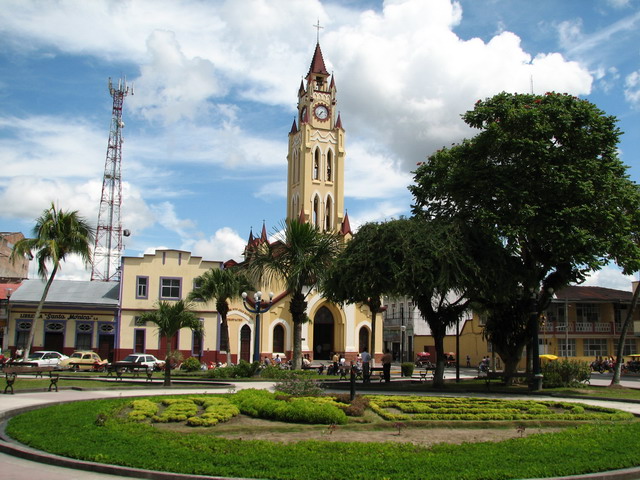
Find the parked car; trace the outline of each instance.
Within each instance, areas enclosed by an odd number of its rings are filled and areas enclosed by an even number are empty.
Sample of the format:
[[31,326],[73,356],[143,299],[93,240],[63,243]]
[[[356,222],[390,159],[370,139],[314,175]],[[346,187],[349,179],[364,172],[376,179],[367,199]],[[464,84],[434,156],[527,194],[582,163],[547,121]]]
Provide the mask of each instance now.
[[116,367],[120,364],[133,363],[144,365],[155,370],[159,370],[163,368],[166,362],[157,359],[154,355],[133,353],[129,355],[122,360],[114,363]]
[[76,351],[69,358],[60,362],[60,368],[77,371],[82,370],[87,370],[104,371],[108,363],[108,360],[102,360],[99,355],[92,351]]
[[[47,367],[55,367],[59,368],[62,361],[68,359],[69,357],[58,352],[54,351],[36,351],[30,353],[26,362],[36,364],[40,367],[44,366]],[[16,362],[21,362],[24,360],[20,359]]]

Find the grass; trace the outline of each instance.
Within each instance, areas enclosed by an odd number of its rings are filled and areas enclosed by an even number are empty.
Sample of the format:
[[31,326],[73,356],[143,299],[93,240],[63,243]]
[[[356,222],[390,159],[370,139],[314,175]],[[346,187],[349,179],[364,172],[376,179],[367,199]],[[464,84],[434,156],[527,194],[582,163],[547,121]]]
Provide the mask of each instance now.
[[342,442],[329,444],[323,441],[305,441],[283,445],[257,440],[231,440],[209,435],[210,429],[194,428],[192,433],[177,432],[158,429],[147,423],[125,421],[123,413],[132,399],[110,399],[66,404],[32,411],[11,419],[7,427],[7,434],[33,447],[80,459],[177,473],[285,480],[366,479],[485,480],[573,475],[640,465],[640,421],[596,422],[589,425],[579,424],[556,433],[537,434],[496,443],[440,444],[430,447],[403,444]]

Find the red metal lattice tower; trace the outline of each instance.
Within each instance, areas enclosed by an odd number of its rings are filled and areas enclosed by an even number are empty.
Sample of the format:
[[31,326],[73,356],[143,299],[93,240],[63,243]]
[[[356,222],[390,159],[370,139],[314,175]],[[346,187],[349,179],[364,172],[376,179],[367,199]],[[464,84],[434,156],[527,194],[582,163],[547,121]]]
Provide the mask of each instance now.
[[120,277],[120,264],[123,247],[123,233],[120,215],[122,195],[121,176],[122,141],[122,130],[125,126],[122,120],[123,100],[130,92],[133,96],[133,88],[129,88],[126,84],[126,79],[120,79],[116,88],[109,77],[109,92],[113,99],[112,119],[107,150],[103,180],[102,192],[98,217],[91,281],[118,281]]

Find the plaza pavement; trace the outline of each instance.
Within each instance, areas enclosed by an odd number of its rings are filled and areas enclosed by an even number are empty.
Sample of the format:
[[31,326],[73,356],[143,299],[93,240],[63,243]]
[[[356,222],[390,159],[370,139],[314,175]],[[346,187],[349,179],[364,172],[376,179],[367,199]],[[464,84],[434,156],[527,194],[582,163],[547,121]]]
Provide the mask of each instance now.
[[[0,439],[0,477],[4,480],[32,480],[36,478],[46,480],[104,480],[144,478],[159,480],[211,479],[223,477],[208,477],[188,475],[180,475],[129,469],[118,467],[109,467],[114,474],[80,469],[81,462],[65,459],[61,462],[69,466],[59,466],[59,457],[40,453],[25,447],[17,447],[18,455],[22,455],[28,458],[23,458],[5,452],[16,447]],[[161,387],[142,390],[61,390],[57,392],[27,392],[0,396],[0,420],[4,419],[8,412],[36,406],[42,406],[56,403],[104,398],[204,393],[226,393],[231,389],[238,390],[249,388],[272,389],[273,382],[239,382],[216,388],[182,388],[177,386],[167,389]],[[640,480],[640,468],[621,471],[571,477],[566,478],[585,480]],[[558,398],[558,400],[578,402],[621,409],[640,416],[640,403]],[[367,389],[367,394],[389,393],[383,384],[378,388]],[[603,384],[609,380],[605,378],[597,378],[592,384]],[[460,374],[462,378],[474,375],[473,369]],[[639,387],[638,383],[622,381],[624,386]],[[473,396],[496,396],[489,393],[481,395],[474,392]],[[451,378],[451,372],[447,371],[447,378]],[[510,398],[532,398],[510,396]],[[394,389],[394,394],[402,394]],[[447,394],[437,393],[441,396]]]

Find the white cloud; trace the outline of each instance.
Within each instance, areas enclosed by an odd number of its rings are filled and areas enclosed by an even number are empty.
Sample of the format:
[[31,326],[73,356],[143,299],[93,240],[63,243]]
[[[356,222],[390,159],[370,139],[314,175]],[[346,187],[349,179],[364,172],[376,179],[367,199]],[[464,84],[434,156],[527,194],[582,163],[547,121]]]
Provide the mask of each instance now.
[[624,92],[625,98],[632,106],[636,108],[640,108],[640,70],[637,70],[626,76],[625,81]]
[[591,272],[586,281],[581,285],[588,286],[597,286],[627,291],[631,291],[631,283],[636,279],[631,275],[624,275],[618,267],[614,265],[609,265],[600,270],[593,272]]
[[186,247],[191,250],[194,255],[200,256],[207,260],[224,261],[231,259],[238,261],[242,261],[242,254],[246,245],[246,240],[242,239],[235,230],[225,227],[216,231],[214,235],[208,238],[186,243]]

